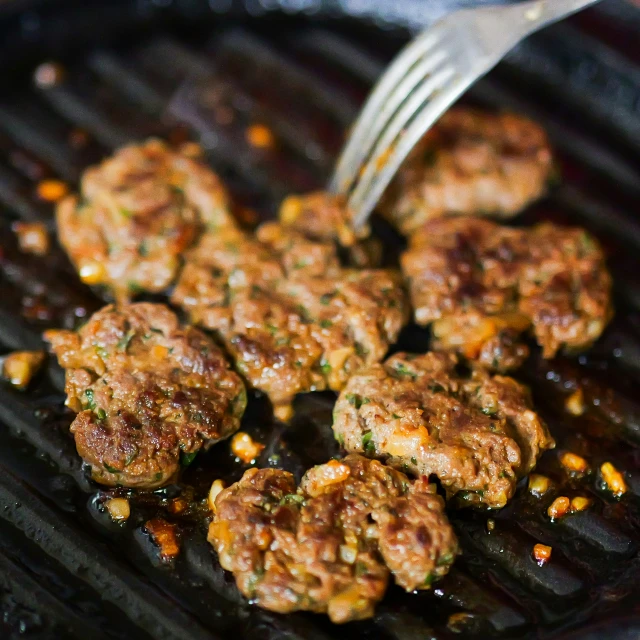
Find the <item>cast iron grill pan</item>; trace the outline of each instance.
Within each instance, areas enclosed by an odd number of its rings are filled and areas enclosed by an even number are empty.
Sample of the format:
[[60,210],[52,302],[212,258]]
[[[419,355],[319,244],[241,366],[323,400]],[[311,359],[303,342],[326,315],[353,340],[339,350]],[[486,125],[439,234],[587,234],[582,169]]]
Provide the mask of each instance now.
[[[531,498],[523,482],[510,505],[498,513],[450,512],[464,552],[452,571],[431,593],[405,594],[393,586],[372,620],[335,628],[322,615],[276,615],[247,605],[207,544],[200,517],[170,517],[165,505],[188,485],[199,499],[215,477],[235,482],[245,469],[223,444],[196,458],[180,485],[132,499],[132,515],[124,526],[113,524],[100,505],[105,493],[87,479],[67,429],[73,416],[63,408],[63,372],[52,362],[26,394],[0,386],[0,636],[39,638],[285,638],[289,639],[374,638],[404,640],[463,637],[574,638],[636,638],[640,632],[638,585],[640,529],[640,403],[636,391],[640,375],[640,291],[638,287],[640,228],[636,218],[640,181],[640,137],[636,133],[640,86],[632,81],[640,69],[611,48],[584,39],[585,19],[577,25],[563,25],[527,43],[470,93],[467,100],[490,107],[515,109],[536,118],[551,134],[565,178],[547,198],[518,218],[517,225],[544,219],[586,226],[604,242],[616,284],[616,320],[588,355],[545,362],[535,352],[518,376],[532,386],[535,401],[559,444],[537,467],[554,481],[554,490],[541,499]],[[84,29],[73,44],[42,24],[28,43],[29,24],[6,40],[4,63],[11,53],[26,61],[24,70],[5,82],[0,98],[0,347],[3,353],[19,348],[42,348],[41,330],[53,326],[73,327],[105,302],[81,284],[58,246],[42,259],[21,254],[10,227],[14,220],[43,221],[53,229],[52,206],[36,198],[37,181],[47,177],[75,183],[84,168],[125,143],[155,134],[174,141],[201,138],[211,163],[229,185],[240,203],[269,218],[285,193],[321,187],[368,87],[406,36],[393,30],[376,30],[348,20],[271,16],[255,19],[221,20],[215,3],[182,2],[170,9],[151,4],[97,3],[93,13],[75,8],[71,23],[53,15],[57,25],[82,25],[101,42],[87,47]],[[257,464],[283,467],[297,474],[340,453],[330,431],[333,393],[300,395],[290,427],[272,422],[266,400],[253,396],[242,427],[267,446]],[[158,515],[176,524],[182,549],[176,561],[164,563],[143,524]],[[64,59],[65,78],[54,86],[34,86],[28,64],[44,60],[45,45]],[[203,105],[182,102],[176,93],[187,77],[196,77],[204,95],[212,91],[226,114],[217,120]],[[586,495],[593,500],[591,508],[551,524],[545,510],[557,495]],[[597,470],[606,459],[627,474],[628,492],[620,501],[610,497]],[[558,461],[565,449],[587,457],[592,471],[583,478],[570,478]],[[272,148],[256,149],[247,142],[246,128],[257,123],[270,127],[276,142]],[[394,263],[402,240],[379,220],[375,230],[386,241],[386,261]],[[428,345],[426,332],[409,326],[397,347],[419,351]],[[584,391],[587,409],[580,418],[567,414],[563,402],[579,385]],[[553,560],[541,569],[530,556],[535,542],[553,546]],[[592,13],[617,29],[617,15]],[[612,84],[606,96],[598,82],[607,76]]]

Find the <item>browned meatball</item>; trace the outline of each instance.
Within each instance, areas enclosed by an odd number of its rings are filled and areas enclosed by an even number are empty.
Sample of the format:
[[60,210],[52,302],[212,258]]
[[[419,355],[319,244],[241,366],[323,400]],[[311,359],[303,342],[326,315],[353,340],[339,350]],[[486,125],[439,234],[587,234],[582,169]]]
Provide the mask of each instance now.
[[352,377],[341,394],[335,407],[333,428],[337,439],[349,452],[364,452],[367,456],[383,458],[390,464],[417,475],[436,475],[450,496],[463,492],[459,497],[470,503],[483,503],[492,508],[502,508],[513,494],[517,479],[531,470],[542,452],[555,446],[545,424],[533,410],[527,390],[511,378],[491,375],[479,367],[465,374],[457,371],[457,358],[452,354],[428,353],[424,355],[397,354],[383,363],[371,366]]
[[352,216],[343,197],[320,191],[302,195],[290,196],[283,201],[279,214],[280,223],[286,228],[293,230],[311,240],[326,242],[335,242],[347,250],[342,252],[345,259],[352,266],[361,268],[379,266],[382,260],[383,246],[379,239],[370,236],[370,229],[367,224],[356,233],[352,227]]
[[50,331],[45,334],[66,373],[67,404],[78,413],[71,427],[79,454],[92,467],[92,477],[102,484],[150,489],[159,487],[175,479],[181,465],[189,462],[201,448],[229,436],[237,430],[246,405],[246,395],[242,381],[228,366],[216,345],[200,331],[191,327],[181,327],[175,314],[161,304],[139,303],[117,307],[108,306],[98,312],[78,331]]
[[443,501],[424,477],[412,485],[404,474],[358,455],[352,455],[313,468],[306,473],[297,492],[293,476],[289,472],[272,469],[250,469],[241,480],[219,494],[215,500],[216,513],[207,537],[218,553],[221,565],[234,573],[240,591],[261,607],[283,613],[299,610],[326,612],[334,623],[342,623],[371,616],[375,605],[385,594],[390,569],[398,583],[407,590],[428,589],[434,580],[447,573],[457,553],[457,541],[443,511]]
[[234,224],[228,210],[227,194],[217,176],[209,169],[187,154],[188,146],[181,150],[173,150],[158,140],[150,140],[142,144],[124,147],[99,165],[88,169],[82,179],[81,195],[65,198],[57,208],[57,222],[59,239],[79,272],[81,279],[88,284],[108,286],[119,300],[123,300],[140,291],[159,292],[168,286],[176,276],[182,252],[191,245],[203,229],[215,229]]
[[340,390],[349,376],[364,365],[381,360],[392,342],[396,339],[407,315],[405,299],[398,273],[385,270],[368,270],[358,271],[340,268],[332,245],[314,242],[271,222],[258,230],[256,239],[237,231],[207,235],[190,255],[171,299],[189,312],[193,321],[217,333],[234,359],[236,368],[252,386],[265,392],[271,399],[278,417],[286,421],[291,415],[291,403],[296,393],[326,389]]
[[457,107],[448,111],[413,150],[392,184],[381,206],[383,214],[404,233],[410,233],[428,220],[450,214],[496,215],[502,217],[510,217],[544,193],[552,170],[552,156],[545,132],[536,124],[525,118],[508,113],[493,114],[474,109]]
[[409,248],[401,258],[402,267],[409,284],[416,322],[422,325],[433,323],[434,348],[457,351],[494,369],[505,370],[518,366],[528,353],[517,337],[530,328],[541,346],[545,358],[553,357],[562,347],[572,351],[587,348],[600,336],[612,314],[611,299],[611,279],[606,267],[603,253],[597,241],[582,229],[562,227],[548,223],[528,229],[506,228],[486,220],[466,217],[434,220],[426,224],[411,237]]

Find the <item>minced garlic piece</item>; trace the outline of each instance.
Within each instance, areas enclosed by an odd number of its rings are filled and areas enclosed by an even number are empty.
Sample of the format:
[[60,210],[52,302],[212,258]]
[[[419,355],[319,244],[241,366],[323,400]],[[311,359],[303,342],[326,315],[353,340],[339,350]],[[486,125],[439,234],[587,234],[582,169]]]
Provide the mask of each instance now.
[[264,445],[256,442],[252,439],[250,435],[245,432],[238,432],[233,437],[231,441],[231,451],[242,461],[248,464],[254,462],[264,448]]
[[222,492],[225,487],[225,483],[220,479],[216,479],[212,484],[210,490],[208,498],[208,504],[211,511],[215,513],[216,511],[215,501],[218,495]]
[[563,516],[569,511],[570,507],[570,501],[568,497],[562,496],[555,499],[548,509],[548,514],[551,519],[555,519],[559,518]]
[[584,395],[582,389],[578,389],[565,400],[565,407],[566,411],[572,415],[576,416],[580,416],[585,412]]
[[601,465],[600,470],[604,481],[614,496],[619,497],[627,491],[627,486],[623,474],[616,469],[613,464],[609,462],[606,462]]
[[533,549],[533,555],[535,559],[539,566],[543,566],[545,564],[550,560],[552,552],[552,547],[546,545],[540,544],[536,544]]
[[536,497],[540,497],[546,493],[549,489],[551,485],[551,482],[549,478],[543,475],[535,474],[530,474],[528,486],[530,493],[536,496]]
[[581,473],[585,473],[588,469],[588,464],[586,460],[582,457],[576,454],[569,452],[564,452],[560,457],[560,462],[568,471],[572,472]]
[[113,498],[106,501],[105,506],[113,521],[118,522],[124,522],[130,517],[130,507],[129,500],[125,498]]
[[3,367],[3,375],[11,384],[20,389],[26,388],[45,360],[45,354],[41,351],[17,351],[7,355],[4,360]]

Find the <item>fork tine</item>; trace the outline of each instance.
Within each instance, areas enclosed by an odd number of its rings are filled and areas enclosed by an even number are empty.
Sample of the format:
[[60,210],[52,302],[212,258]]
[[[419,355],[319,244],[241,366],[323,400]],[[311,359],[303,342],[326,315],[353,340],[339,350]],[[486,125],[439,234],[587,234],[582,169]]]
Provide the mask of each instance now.
[[[390,124],[384,136],[378,142],[363,172],[360,180],[350,196],[348,205],[354,212],[353,225],[356,230],[364,223],[382,195],[384,191],[406,157],[426,132],[442,114],[450,106],[459,98],[475,79],[473,74],[463,77],[456,76],[454,70],[449,67],[451,73],[431,101],[417,106],[414,114],[398,112]],[[379,166],[381,157],[387,152],[383,167]]]
[[358,178],[357,167],[364,163],[372,152],[373,146],[386,128],[396,112],[406,103],[419,87],[424,84],[426,79],[436,77],[437,73],[448,59],[446,52],[440,49],[431,53],[418,62],[408,74],[400,81],[389,95],[387,100],[378,111],[375,118],[364,131],[364,135],[359,144],[349,169],[352,175],[351,184]]
[[439,30],[435,28],[424,32],[403,49],[380,79],[367,100],[352,130],[347,143],[338,161],[336,169],[328,188],[333,192],[345,192],[350,188],[355,176],[353,172],[354,167],[359,166],[358,158],[362,142],[383,105],[396,89],[399,83],[421,58],[438,44],[440,40]]

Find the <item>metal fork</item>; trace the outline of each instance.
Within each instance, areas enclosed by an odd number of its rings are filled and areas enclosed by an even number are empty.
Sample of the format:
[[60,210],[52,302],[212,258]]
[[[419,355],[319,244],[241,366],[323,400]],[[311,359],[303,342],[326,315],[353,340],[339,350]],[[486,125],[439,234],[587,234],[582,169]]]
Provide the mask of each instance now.
[[450,14],[422,32],[402,50],[376,84],[363,109],[341,154],[329,186],[330,192],[347,195],[355,229],[361,228],[409,152],[447,108],[472,84],[491,69],[521,40],[536,31],[598,1],[594,0],[536,0],[505,6],[492,6],[460,10]]

